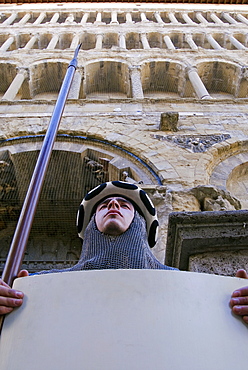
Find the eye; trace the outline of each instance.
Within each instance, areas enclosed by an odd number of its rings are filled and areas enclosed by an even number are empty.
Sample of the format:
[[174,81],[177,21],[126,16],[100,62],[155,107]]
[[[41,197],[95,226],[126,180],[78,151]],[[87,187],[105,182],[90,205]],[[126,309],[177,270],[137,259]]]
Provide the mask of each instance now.
[[104,203],[105,204],[102,204],[98,206],[98,210],[99,210],[103,209],[107,207],[108,206]]

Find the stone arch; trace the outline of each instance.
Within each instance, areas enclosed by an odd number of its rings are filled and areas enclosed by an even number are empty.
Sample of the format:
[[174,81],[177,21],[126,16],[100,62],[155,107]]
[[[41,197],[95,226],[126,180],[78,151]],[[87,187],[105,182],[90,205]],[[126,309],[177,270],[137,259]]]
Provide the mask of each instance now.
[[118,46],[118,35],[119,34],[111,32],[113,33],[104,33],[103,38],[103,42],[102,47],[106,49],[110,49],[114,47]]
[[25,47],[25,46],[28,42],[32,36],[31,37],[30,33],[21,33],[16,36],[16,49],[21,49]]
[[208,91],[212,97],[221,98],[225,98],[232,97],[237,95],[237,85],[239,85],[240,76],[241,72],[241,68],[238,64],[231,62],[223,60],[206,60],[202,61],[197,61],[197,67],[198,73]]
[[148,61],[144,61],[141,66],[141,78],[144,95],[147,97],[164,97],[171,96],[169,97],[177,96],[181,95],[181,84],[185,79],[185,70],[183,66],[179,61],[169,60],[150,60]]
[[[55,144],[36,214],[24,260],[24,267],[32,271],[55,267],[67,267],[74,264],[79,257],[81,249],[80,241],[78,240],[75,226],[77,209],[85,193],[104,181],[119,180],[148,184],[161,184],[152,171],[142,160],[131,153],[116,146],[99,140],[88,139],[84,137],[71,137],[64,135],[59,135]],[[0,144],[1,179],[0,186],[0,263],[3,266],[21,208],[41,145],[42,137],[33,136],[10,139]]]
[[161,48],[159,49],[165,48],[165,43],[163,42],[163,38],[161,33],[157,32],[151,32],[147,34],[147,38],[150,46],[152,48]]
[[[242,140],[238,141],[234,139],[229,139],[223,142],[216,144],[205,153],[203,153],[197,164],[195,171],[195,185],[208,184],[221,188],[221,189],[230,191],[232,195],[236,196],[241,202],[243,208],[247,208],[247,196],[248,188],[247,184],[248,162],[248,140]],[[242,190],[244,194],[240,194]],[[245,187],[246,191],[244,192]]]
[[81,45],[82,50],[87,50],[94,49],[96,44],[96,35],[93,33],[88,33],[86,32],[82,34],[80,38],[80,42],[82,43],[82,47]]
[[17,73],[17,69],[16,71],[17,65],[14,63],[10,63],[5,61],[1,61],[3,62],[0,62],[0,79],[1,83],[0,84],[0,97],[2,98],[4,94],[5,93],[15,77]]
[[90,63],[85,67],[86,73],[86,94],[87,98],[121,98],[130,97],[130,89],[129,72],[127,63],[123,61],[109,60],[103,60]]
[[30,67],[30,89],[32,98],[39,99],[56,99],[61,85],[61,81],[63,81],[64,76],[68,67],[68,61],[58,60],[46,60],[48,61],[43,61],[35,63]]
[[131,32],[126,34],[126,47],[128,50],[135,49],[142,49],[142,45],[141,41],[140,36],[137,32]]
[[68,49],[70,48],[74,35],[73,33],[65,32],[60,34],[58,42],[56,46],[56,49],[62,49],[60,50]]

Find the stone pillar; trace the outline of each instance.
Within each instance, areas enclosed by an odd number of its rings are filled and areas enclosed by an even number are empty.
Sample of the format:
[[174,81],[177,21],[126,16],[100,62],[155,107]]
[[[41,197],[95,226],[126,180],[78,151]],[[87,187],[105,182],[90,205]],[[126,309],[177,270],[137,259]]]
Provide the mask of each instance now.
[[132,18],[132,16],[130,12],[127,12],[126,15],[126,23],[133,23]]
[[183,13],[182,12],[182,17],[187,24],[195,25],[196,23],[192,21],[192,19],[187,15],[189,14]]
[[44,12],[42,12],[33,24],[34,25],[38,25],[43,21],[46,16],[46,13]]
[[169,20],[170,18],[171,23],[176,24],[180,23],[176,18],[174,14],[174,13],[169,12],[168,14]]
[[30,19],[31,15],[32,14],[28,13],[26,14],[25,14],[23,18],[18,22],[18,25],[22,25],[26,24],[29,19]]
[[65,22],[66,24],[70,24],[74,22],[74,16],[71,12],[67,18],[66,18]]
[[210,16],[212,20],[216,23],[220,25],[223,25],[224,21],[223,23],[220,18],[215,15],[217,14],[211,13]]
[[165,35],[164,37],[164,41],[166,45],[166,47],[170,50],[175,50],[175,47],[170,38],[168,35]]
[[95,49],[99,49],[98,50],[102,49],[103,35],[100,33],[96,35],[96,42]]
[[191,83],[194,89],[196,94],[199,99],[211,99],[211,97],[208,92],[199,76],[195,67],[188,67],[187,70],[188,76]]
[[3,44],[0,48],[0,51],[7,51],[8,49],[14,41],[15,40],[13,36],[12,36],[8,38]]
[[236,24],[236,26],[238,22],[231,16],[230,15],[229,13],[223,12],[222,15],[230,24]]
[[120,33],[119,36],[119,47],[123,49],[126,49],[126,42],[125,35],[122,33]]
[[17,74],[9,87],[2,98],[2,100],[6,100],[13,101],[18,93],[25,79],[28,75],[27,71],[23,68],[20,68]]
[[185,37],[186,42],[187,42],[192,50],[198,50],[198,47],[195,43],[192,37],[192,35],[188,34],[186,34]]
[[84,13],[83,17],[82,18],[80,23],[83,24],[85,24],[87,22],[89,15],[89,13]]
[[53,24],[57,23],[57,22],[59,18],[59,13],[57,13],[59,12],[55,13],[50,21],[50,24]]
[[33,35],[29,41],[28,42],[23,49],[28,50],[28,49],[32,49],[34,45],[38,38],[38,35]]
[[233,46],[234,45],[237,49],[242,50],[246,50],[247,48],[234,37],[232,35],[228,35],[228,37],[229,39]]
[[145,13],[143,12],[140,13],[141,19],[141,21],[144,22],[149,22],[147,18]]
[[209,23],[205,18],[205,16],[204,18],[200,12],[197,12],[196,14],[196,18],[202,23],[205,25],[209,24]]
[[213,37],[211,34],[206,34],[206,38],[211,46],[216,50],[220,50],[223,49]]
[[47,50],[51,50],[55,49],[56,46],[58,42],[59,38],[59,37],[58,35],[54,35],[49,43],[47,47]]
[[141,36],[141,41],[144,49],[150,49],[150,46],[147,39],[147,35],[144,33],[142,33]]
[[157,22],[161,24],[165,24],[164,23],[161,17],[159,12],[157,10],[154,14],[154,16]]
[[82,76],[80,70],[77,69],[75,72],[71,86],[68,96],[68,99],[79,99],[79,97],[81,85]]
[[131,86],[132,93],[132,97],[135,99],[143,99],[144,97],[141,80],[141,76],[140,73],[141,71],[140,66],[132,66],[134,67],[130,67]]
[[246,18],[242,15],[241,14],[237,14],[237,16],[238,20],[247,25],[248,25],[248,19]]
[[5,26],[6,25],[10,25],[13,21],[14,23],[14,21],[17,17],[17,13],[13,13],[12,15],[5,20],[5,21],[1,24]]
[[119,24],[118,20],[117,19],[117,11],[112,11],[111,14],[111,20],[110,24]]
[[93,23],[101,23],[101,21],[102,17],[101,12],[98,12],[96,17],[96,21]]
[[75,50],[76,48],[79,44],[79,35],[75,34],[77,35],[74,35],[73,39],[70,46],[71,49]]

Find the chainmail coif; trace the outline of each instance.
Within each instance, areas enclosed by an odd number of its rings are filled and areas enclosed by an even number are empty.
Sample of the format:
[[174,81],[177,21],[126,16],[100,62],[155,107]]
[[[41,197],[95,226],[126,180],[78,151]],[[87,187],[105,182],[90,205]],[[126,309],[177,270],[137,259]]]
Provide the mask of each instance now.
[[62,270],[56,269],[40,272],[40,274],[56,272],[70,271],[89,270],[116,269],[153,269],[176,270],[177,269],[164,265],[157,260],[152,253],[148,244],[145,219],[136,212],[134,218],[128,230],[119,236],[110,236],[102,233],[97,229],[95,221],[95,216],[92,217],[85,231],[81,255],[78,263],[70,268]]

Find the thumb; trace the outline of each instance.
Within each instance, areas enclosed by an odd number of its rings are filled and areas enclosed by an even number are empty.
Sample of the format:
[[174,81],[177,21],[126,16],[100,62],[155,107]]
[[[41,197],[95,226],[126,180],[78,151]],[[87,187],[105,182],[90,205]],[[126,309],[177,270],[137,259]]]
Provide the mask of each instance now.
[[248,279],[248,275],[246,271],[243,269],[239,269],[236,274],[236,277]]
[[26,270],[21,270],[18,274],[18,278],[23,277],[29,276],[29,272]]

